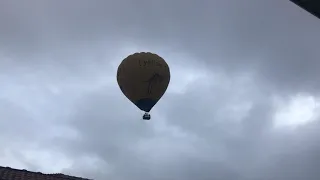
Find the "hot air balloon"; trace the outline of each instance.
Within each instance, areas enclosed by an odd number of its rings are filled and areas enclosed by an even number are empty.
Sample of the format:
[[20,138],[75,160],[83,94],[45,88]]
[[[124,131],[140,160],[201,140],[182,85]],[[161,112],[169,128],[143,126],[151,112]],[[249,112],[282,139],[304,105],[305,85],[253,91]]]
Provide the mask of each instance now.
[[130,55],[123,60],[120,64],[117,71],[117,81],[120,88],[124,95],[141,110],[145,112],[143,116],[143,120],[150,120],[151,118],[149,113],[151,110],[164,94],[169,84],[170,80],[170,70],[168,65],[164,59],[156,54],[148,52],[138,52]]

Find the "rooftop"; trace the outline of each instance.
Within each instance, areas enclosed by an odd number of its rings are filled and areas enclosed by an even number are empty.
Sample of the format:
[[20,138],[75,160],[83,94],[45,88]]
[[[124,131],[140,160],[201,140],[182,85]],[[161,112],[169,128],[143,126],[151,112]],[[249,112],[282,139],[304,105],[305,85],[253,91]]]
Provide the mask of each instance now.
[[1,167],[0,165],[0,180],[90,180],[90,179],[79,177],[71,176],[59,173],[55,174],[44,174],[40,172],[34,172],[28,171],[24,169],[23,170],[15,169],[8,167]]

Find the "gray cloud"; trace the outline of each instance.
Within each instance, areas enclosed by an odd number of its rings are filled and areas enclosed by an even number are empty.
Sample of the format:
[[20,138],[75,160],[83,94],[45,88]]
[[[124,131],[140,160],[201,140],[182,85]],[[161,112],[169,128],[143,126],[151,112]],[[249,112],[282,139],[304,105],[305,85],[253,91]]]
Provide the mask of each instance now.
[[[222,68],[232,72],[255,71],[260,78],[274,86],[277,90],[302,91],[310,91],[315,92],[318,87],[317,81],[313,81],[313,77],[317,77],[317,52],[318,33],[320,26],[316,19],[289,2],[268,1],[200,1],[196,2],[188,1],[183,2],[177,1],[137,1],[133,2],[127,1],[96,1],[92,3],[81,1],[67,3],[60,1],[34,1],[27,3],[3,1],[1,21],[3,36],[2,41],[3,51],[12,55],[19,54],[49,53],[55,60],[60,58],[53,55],[64,53],[77,54],[79,50],[86,50],[90,52],[101,48],[100,42],[106,42],[113,47],[119,47],[121,42],[127,41],[146,46],[161,46],[165,44],[170,51],[175,51],[179,48],[197,57],[197,61],[204,61],[213,66],[209,68]],[[64,62],[68,59],[79,59],[72,57],[68,58],[64,57]]]
[[[219,179],[223,180],[234,179],[252,180],[257,179],[318,179],[319,125],[317,120],[293,129],[274,127],[274,117],[278,110],[273,99],[280,99],[287,103],[298,93],[304,93],[316,98],[318,94],[318,47],[320,26],[317,19],[287,1],[238,0],[222,1],[115,1],[40,1],[34,0],[26,2],[5,0],[0,2],[0,83],[1,143],[8,145],[0,150],[0,165],[39,171],[56,171],[98,179]],[[134,51],[154,51],[165,57],[171,67],[172,81],[167,93],[152,112],[153,120],[149,122],[140,121],[140,113],[120,92],[115,80],[116,67],[120,60]]]

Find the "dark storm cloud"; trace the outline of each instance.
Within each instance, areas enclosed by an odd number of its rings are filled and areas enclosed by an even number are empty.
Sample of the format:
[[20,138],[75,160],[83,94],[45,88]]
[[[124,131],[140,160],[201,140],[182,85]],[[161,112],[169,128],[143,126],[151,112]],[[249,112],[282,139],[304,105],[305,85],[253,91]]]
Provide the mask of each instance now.
[[[76,142],[72,141],[71,142],[62,140],[62,147],[67,148],[71,156],[78,156],[82,154],[94,154],[106,162],[110,163],[112,171],[103,178],[124,179],[142,179],[146,178],[159,179],[177,179],[175,178],[192,179],[196,177],[200,179],[209,179],[213,177],[218,179],[235,178],[239,176],[239,172],[229,167],[223,162],[215,161],[213,155],[207,154],[203,157],[197,153],[192,153],[187,149],[180,149],[179,146],[188,148],[197,145],[196,152],[204,151],[209,154],[213,147],[207,147],[206,143],[203,144],[202,141],[192,141],[188,134],[186,138],[178,138],[168,132],[158,133],[155,129],[154,125],[150,123],[135,123],[140,119],[130,118],[136,114],[134,106],[128,105],[124,99],[120,99],[113,97],[118,93],[111,93],[106,98],[105,93],[97,92],[79,101],[79,108],[72,122],[72,127],[76,128],[82,136],[80,141]],[[179,119],[179,117],[174,116],[169,119]],[[197,133],[197,130],[191,130],[190,133]],[[110,101],[114,102],[112,108],[110,106]],[[77,169],[77,173],[81,174],[81,169]],[[185,128],[180,123],[178,127]],[[99,177],[98,172],[93,177]],[[179,103],[176,101],[171,101],[171,103]],[[125,106],[127,111],[122,111]],[[143,147],[144,142],[147,147]],[[122,113],[115,111],[116,109]],[[181,111],[177,108],[177,112]],[[209,146],[213,143],[209,142]]]
[[62,51],[70,46],[76,49],[96,49],[98,42],[107,41],[111,49],[121,42],[126,41],[153,46],[164,46],[171,51],[176,51],[177,46],[197,57],[197,61],[204,61],[213,66],[210,68],[223,68],[234,72],[255,71],[259,77],[274,86],[277,90],[302,91],[315,91],[319,88],[318,81],[314,78],[319,76],[317,67],[319,54],[317,50],[318,34],[320,27],[318,20],[289,1],[265,1],[261,0],[253,1],[218,1],[170,1],[98,1],[94,3],[86,1],[38,1],[34,0],[27,3],[20,1],[2,1],[1,17],[2,51],[7,51],[11,54],[45,51]]
[[[317,170],[319,153],[318,123],[309,124],[289,133],[272,129],[272,119],[276,110],[271,99],[275,95],[284,95],[289,97],[293,94],[303,91],[316,94],[319,87],[318,82],[319,53],[318,48],[320,26],[318,20],[289,2],[272,0],[268,1],[259,0],[251,1],[247,0],[185,1],[127,1],[123,0],[113,1],[52,1],[48,0],[14,1],[5,0],[0,2],[0,24],[1,82],[7,85],[1,90],[7,95],[1,100],[2,116],[6,121],[0,122],[3,135],[9,139],[13,132],[18,132],[15,137],[24,137],[38,141],[35,137],[48,138],[37,142],[47,149],[61,151],[74,161],[73,166],[64,170],[73,174],[102,179],[219,179],[223,180],[236,179],[267,179],[283,180],[290,179],[318,179],[319,175]],[[185,53],[194,59],[177,58],[169,60],[185,67],[192,66],[196,63],[205,63],[206,67],[200,71],[210,71],[208,77],[191,83],[185,93],[168,93],[153,112],[153,120],[147,123],[138,121],[139,111],[121,95],[115,81],[103,81],[102,86],[100,80],[116,74],[110,62],[123,58],[120,49],[129,45],[136,46],[140,50],[144,47],[162,52],[166,56],[171,53]],[[77,138],[69,138],[62,134],[54,138],[38,135],[50,129],[55,124],[63,125],[77,132]],[[26,102],[36,103],[37,107],[48,106],[42,113],[18,106]],[[83,157],[97,157],[96,169],[79,161]],[[36,117],[41,119],[41,129],[35,133],[31,128],[40,122],[32,121]],[[216,72],[224,74],[226,78],[216,84],[214,76]],[[26,87],[39,90],[18,92],[12,90]],[[35,97],[43,98],[48,103],[38,103]],[[243,82],[241,76],[249,76],[250,82]],[[37,117],[41,113],[51,117],[56,114],[55,118]],[[48,91],[53,88],[58,90],[58,95]],[[11,130],[2,127],[15,127],[11,124],[20,124]],[[23,120],[28,120],[29,128],[22,128],[27,126]],[[32,168],[38,167],[30,164]]]
[[[212,178],[221,179],[287,179],[308,177],[314,180],[318,175],[316,169],[312,167],[317,165],[318,148],[318,123],[311,124],[300,128],[293,132],[277,131],[272,128],[272,117],[274,109],[268,97],[264,97],[255,87],[244,87],[240,84],[231,89],[219,88],[219,86],[195,91],[191,86],[190,91],[183,95],[173,94],[168,94],[166,101],[159,106],[156,111],[168,119],[167,129],[174,127],[181,129],[185,134],[186,138],[178,138],[169,130],[164,134],[158,132],[154,129],[162,118],[155,116],[152,123],[133,123],[139,119],[129,117],[135,116],[134,107],[129,105],[124,99],[116,99],[114,93],[106,97],[104,93],[97,92],[79,101],[79,109],[72,122],[81,135],[81,141],[62,141],[61,148],[67,150],[69,155],[78,157],[84,154],[92,154],[111,164],[105,169],[110,173],[104,174],[98,171],[90,173],[82,173],[81,169],[67,170],[65,171],[101,178],[128,179],[141,179],[145,178],[160,179],[208,179]],[[240,121],[229,114],[240,115],[235,111],[230,110],[231,105],[241,105],[242,101],[249,101],[252,107],[245,110],[246,114]],[[203,91],[215,91],[215,95],[209,98],[190,98],[191,102],[187,98],[203,94],[210,94]],[[237,94],[235,89],[252,89],[242,94]],[[119,110],[126,106],[126,113],[116,113],[113,108]],[[141,143],[150,148],[141,150]],[[111,110],[109,101],[116,102]],[[200,84],[196,87],[206,87]],[[241,96],[240,100],[235,98]]]

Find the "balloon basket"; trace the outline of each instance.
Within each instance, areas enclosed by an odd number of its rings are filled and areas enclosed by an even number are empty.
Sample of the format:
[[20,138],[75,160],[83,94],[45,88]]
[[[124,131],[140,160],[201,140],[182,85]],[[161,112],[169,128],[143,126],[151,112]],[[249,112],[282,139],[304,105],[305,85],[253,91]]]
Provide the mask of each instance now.
[[150,120],[151,119],[151,115],[150,114],[146,112],[143,116],[143,120]]

